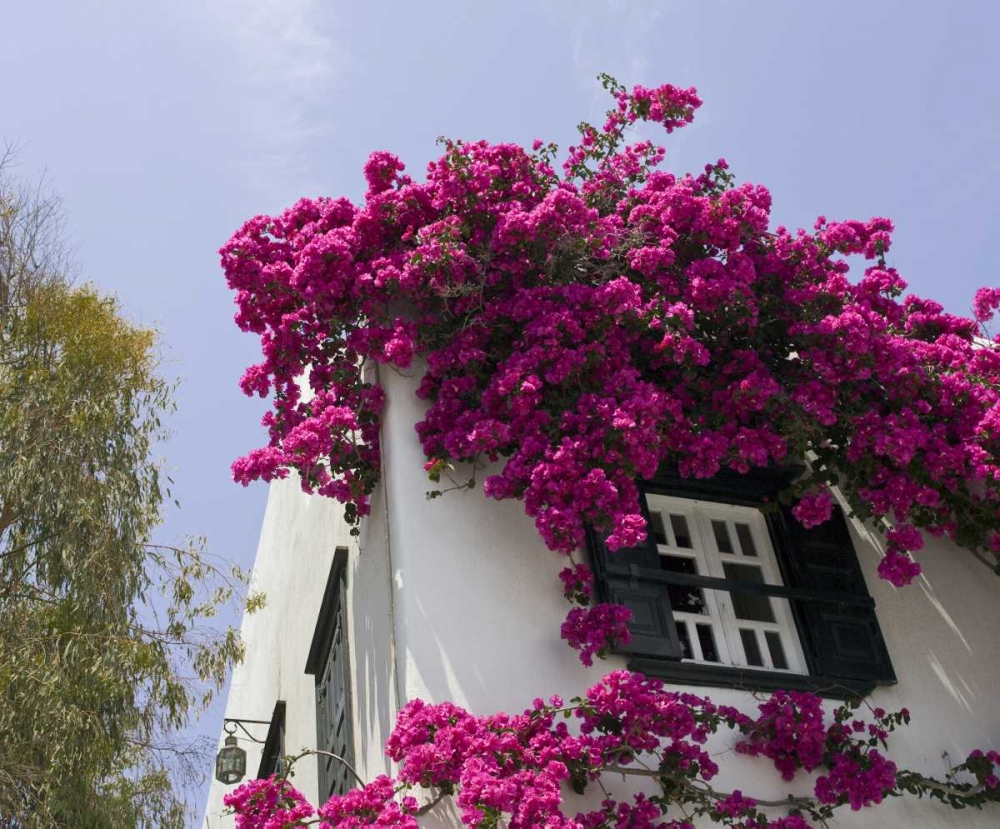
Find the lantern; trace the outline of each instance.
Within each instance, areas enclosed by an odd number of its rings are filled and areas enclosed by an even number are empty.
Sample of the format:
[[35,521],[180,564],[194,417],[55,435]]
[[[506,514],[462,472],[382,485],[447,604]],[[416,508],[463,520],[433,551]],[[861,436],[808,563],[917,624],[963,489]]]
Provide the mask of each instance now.
[[237,745],[237,738],[232,733],[225,738],[225,746],[219,750],[216,760],[216,771],[215,776],[217,780],[227,785],[235,784],[243,778],[246,770],[246,752]]

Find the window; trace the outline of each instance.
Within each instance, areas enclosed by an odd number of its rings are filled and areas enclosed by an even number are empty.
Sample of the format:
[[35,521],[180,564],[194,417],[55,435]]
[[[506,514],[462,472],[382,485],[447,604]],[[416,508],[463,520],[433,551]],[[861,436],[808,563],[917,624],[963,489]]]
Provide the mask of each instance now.
[[[754,593],[708,589],[688,584],[667,584],[673,620],[677,630],[683,659],[709,664],[746,666],[804,673],[806,667],[788,601]],[[749,507],[716,504],[649,494],[647,500],[651,528],[663,572],[701,576],[765,585],[783,584],[763,517],[759,511]]]
[[353,778],[346,764],[340,758],[353,765],[353,742],[351,728],[349,669],[345,606],[346,587],[345,583],[347,548],[337,548],[306,665],[306,673],[314,676],[316,689],[317,747],[323,754],[318,755],[320,790],[320,800],[324,801],[334,794],[343,794],[353,786]]
[[651,529],[646,545],[610,553],[593,533],[589,540],[601,599],[627,605],[633,611],[632,642],[618,651],[631,656],[630,668],[685,684],[736,686],[764,690],[779,688],[808,689],[834,696],[867,694],[877,683],[894,683],[895,678],[843,515],[838,510],[828,523],[807,531],[784,509],[761,510],[790,479],[795,470],[775,470],[756,476],[720,475],[710,481],[689,481],[665,474],[644,485],[643,504]]

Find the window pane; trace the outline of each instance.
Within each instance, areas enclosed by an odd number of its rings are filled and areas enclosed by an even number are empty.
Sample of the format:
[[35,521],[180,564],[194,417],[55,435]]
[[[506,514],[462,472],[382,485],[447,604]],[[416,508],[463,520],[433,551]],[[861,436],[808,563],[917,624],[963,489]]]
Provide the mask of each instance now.
[[787,669],[788,665],[779,634],[772,631],[766,631],[765,636],[773,667],[777,669]]
[[689,638],[688,627],[686,623],[682,621],[678,621],[676,625],[682,651],[682,659],[693,659],[693,653]]
[[696,627],[704,661],[715,662],[720,662],[712,628],[710,625],[697,624]]
[[667,545],[668,543],[662,515],[656,511],[650,511],[650,529],[657,544]]
[[763,667],[764,664],[755,633],[753,630],[740,629],[740,635],[748,664],[752,666]]
[[735,526],[741,550],[744,555],[749,556],[756,557],[757,553],[750,527],[746,524],[738,523]]
[[[775,618],[769,597],[751,593],[732,591],[731,595],[735,614],[738,618],[750,621],[774,622]],[[761,584],[765,583],[760,568],[754,565],[723,562],[723,568],[726,578],[736,580]]]
[[717,547],[720,553],[732,554],[734,551],[730,538],[728,528],[724,521],[713,520],[712,525]]
[[[707,613],[706,603],[701,588],[679,585],[668,585],[667,587],[672,609],[677,612],[682,612],[703,614]],[[679,556],[661,555],[660,560],[661,567],[664,571],[698,575],[697,564],[694,559]]]
[[676,542],[676,547],[690,549],[692,546],[691,536],[685,515],[679,515],[671,514],[670,519]]

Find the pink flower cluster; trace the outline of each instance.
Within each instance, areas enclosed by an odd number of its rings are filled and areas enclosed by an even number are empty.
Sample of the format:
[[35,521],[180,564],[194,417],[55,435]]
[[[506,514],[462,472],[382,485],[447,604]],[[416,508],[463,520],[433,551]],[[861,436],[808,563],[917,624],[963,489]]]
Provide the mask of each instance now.
[[362,788],[352,790],[340,797],[335,797],[317,809],[318,816],[326,822],[320,826],[339,829],[359,829],[363,827],[377,827],[381,829],[419,829],[416,819],[417,803],[413,797],[407,796],[396,799],[397,790],[393,779],[383,775]]
[[[564,703],[561,698],[538,699],[524,713],[477,716],[451,703],[432,705],[415,699],[402,708],[385,750],[400,770],[395,778],[382,776],[366,786],[335,796],[317,809],[320,829],[374,827],[416,829],[417,817],[443,796],[452,796],[464,826],[565,829],[691,829],[699,816],[738,829],[810,829],[806,817],[826,822],[836,807],[866,808],[901,790],[895,765],[881,754],[891,730],[909,719],[906,711],[890,714],[875,708],[870,724],[856,717],[857,704],[842,705],[827,726],[820,700],[814,695],[779,693],[761,705],[756,719],[700,696],[667,691],[660,682],[624,671],[608,674],[582,697]],[[799,797],[794,804],[799,814],[767,816],[756,800],[740,791],[721,793],[707,785],[719,770],[706,746],[709,736],[726,727],[742,735],[741,752],[770,758],[788,781],[800,770],[826,769],[816,783],[814,800]],[[241,829],[269,829],[303,825],[314,812],[282,778],[274,777],[245,784],[227,798]],[[955,798],[956,785],[965,806],[1000,799],[996,774],[1000,753],[973,752],[961,770],[975,774],[979,787],[953,782],[934,789],[934,782],[907,772],[898,773],[904,790]],[[572,814],[567,790],[581,793],[605,772],[617,775],[635,772],[660,785],[663,797],[640,793],[623,800],[607,796],[598,810]],[[427,805],[420,807],[415,796],[422,789]]]
[[798,502],[792,510],[793,515],[804,527],[808,528],[820,525],[829,519],[833,510],[833,501],[831,493],[825,488],[820,490],[806,493]]
[[[812,232],[770,226],[771,196],[764,186],[736,182],[722,159],[695,176],[658,170],[664,152],[649,142],[624,146],[625,127],[640,121],[657,122],[669,132],[690,122],[700,101],[694,89],[625,87],[604,76],[615,103],[601,129],[584,123],[559,176],[553,167],[555,147],[448,141],[422,182],[403,175],[403,163],[389,152],[375,152],[364,167],[369,190],[360,206],[342,198],[303,199],[280,215],[249,220],[220,250],[226,278],[236,293],[238,326],[259,335],[264,359],[241,380],[245,393],[272,397],[273,407],[264,419],[269,444],[233,464],[234,477],[243,483],[297,474],[304,489],[341,500],[352,524],[365,515],[380,472],[379,425],[385,396],[365,368],[372,362],[418,369],[426,413],[415,429],[432,471],[457,462],[502,462],[483,487],[489,497],[520,499],[550,549],[571,553],[582,546],[588,524],[604,535],[611,550],[638,544],[647,535],[636,483],[668,463],[689,477],[709,478],[724,469],[743,473],[810,453],[816,458],[794,514],[808,527],[826,520],[833,504],[826,486],[836,484],[860,518],[885,518],[898,526],[879,573],[898,586],[916,577],[920,531],[946,535],[990,555],[1000,549],[1000,350],[984,346],[981,325],[1000,304],[1000,288],[977,292],[973,320],[945,313],[940,304],[905,293],[906,281],[886,262],[893,227],[889,219],[818,221]],[[599,652],[594,627],[616,628],[617,620],[594,612],[576,615],[563,629],[588,653]]]
[[236,829],[283,829],[287,826],[299,825],[306,819],[310,817],[316,812],[300,792],[283,779],[273,776],[269,778],[251,780],[243,784],[224,797],[224,804],[232,809],[236,816]]
[[760,708],[760,715],[745,739],[737,745],[737,752],[751,756],[764,756],[772,761],[784,780],[792,780],[799,769],[811,772],[823,762],[826,749],[827,733],[821,700],[813,694],[794,692],[777,691]]
[[815,786],[815,798],[821,804],[836,805],[849,804],[853,811],[879,803],[889,794],[897,790],[897,765],[884,757],[877,747],[887,745],[888,733],[898,725],[910,721],[906,709],[890,715],[881,709],[873,709],[874,723],[867,723],[859,719],[852,719],[857,704],[843,706],[836,711],[833,721],[827,725],[821,701],[812,694],[778,691],[760,707],[760,716],[747,731],[747,737],[737,745],[737,753],[769,757],[786,781],[793,779],[799,769],[812,771],[823,766],[829,772],[818,777]]
[[878,567],[878,573],[884,579],[899,587],[909,584],[920,572],[920,565],[912,559],[908,552],[921,549],[924,543],[922,535],[912,525],[902,524],[892,529],[887,532],[887,550]]
[[572,647],[580,651],[580,658],[583,664],[588,666],[592,665],[594,655],[604,658],[617,644],[627,644],[632,640],[628,624],[632,617],[631,611],[625,606],[602,603],[587,607],[576,607],[571,609],[561,627],[561,636]]
[[864,807],[880,803],[896,786],[896,764],[883,757],[878,751],[873,749],[858,757],[845,754],[836,755],[829,773],[818,778],[816,784],[816,797],[822,803],[836,803],[845,798],[850,805],[851,809],[857,811]]
[[565,597],[571,602],[582,605],[589,605],[594,597],[594,577],[590,568],[584,564],[577,564],[572,567],[565,568],[560,572],[559,577],[563,584]]
[[993,750],[985,751],[977,749],[971,752],[964,765],[976,776],[978,784],[990,792],[1000,789],[1000,751]]
[[584,665],[592,666],[594,654],[602,659],[617,645],[631,642],[631,632],[628,625],[632,617],[631,611],[625,606],[608,604],[594,604],[594,575],[586,564],[576,564],[561,570],[559,577],[563,584],[566,599],[577,606],[571,609],[561,627],[561,636],[572,647],[580,651],[580,659]]

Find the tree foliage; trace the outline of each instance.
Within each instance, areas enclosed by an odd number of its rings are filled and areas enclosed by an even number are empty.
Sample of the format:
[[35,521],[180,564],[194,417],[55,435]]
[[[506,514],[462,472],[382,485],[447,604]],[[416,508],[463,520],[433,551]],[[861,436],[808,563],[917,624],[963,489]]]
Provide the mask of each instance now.
[[207,560],[198,543],[178,550],[150,544],[166,491],[153,449],[164,433],[160,418],[171,409],[171,387],[157,372],[156,334],[127,320],[118,301],[87,285],[72,285],[58,201],[44,192],[27,188],[0,166],[0,656],[0,826],[183,826],[185,818],[184,787],[203,752],[178,737],[194,709],[210,696],[242,649],[235,631],[218,634],[204,625],[240,582]]

